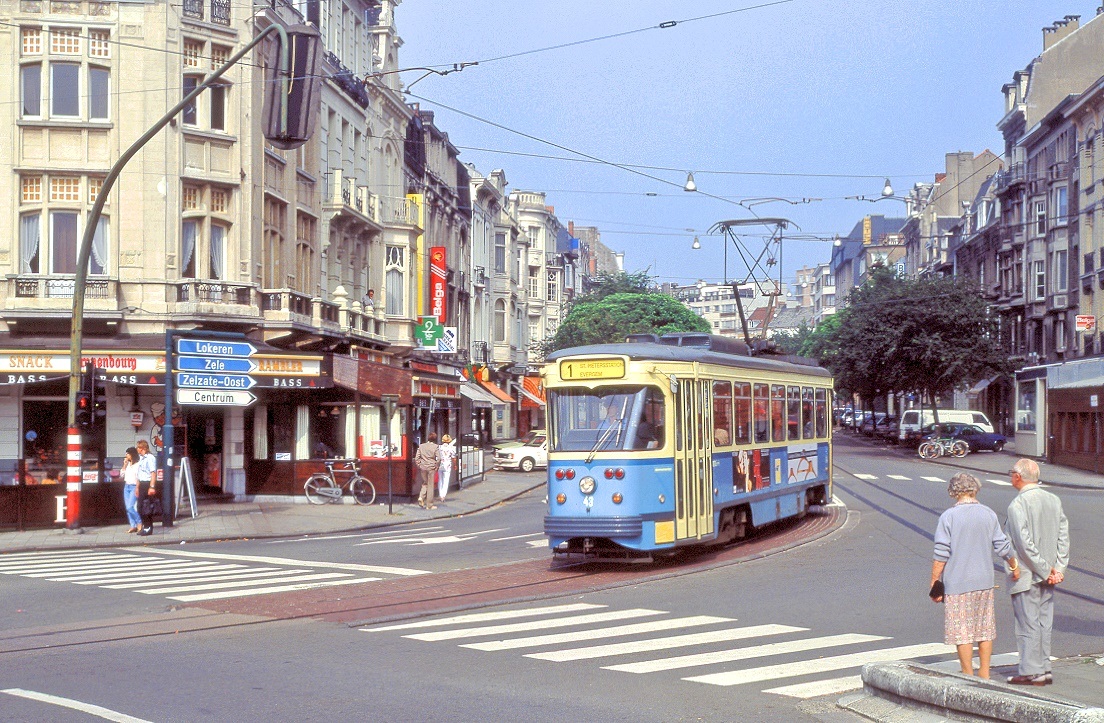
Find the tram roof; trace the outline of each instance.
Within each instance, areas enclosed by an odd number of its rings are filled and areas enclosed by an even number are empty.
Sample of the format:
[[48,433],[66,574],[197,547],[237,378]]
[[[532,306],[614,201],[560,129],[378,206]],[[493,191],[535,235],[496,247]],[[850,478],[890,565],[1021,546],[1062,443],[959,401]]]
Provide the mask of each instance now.
[[561,349],[547,355],[546,360],[551,363],[567,357],[583,357],[601,355],[621,355],[635,361],[646,360],[680,362],[694,362],[778,372],[796,373],[831,378],[831,372],[813,364],[804,364],[761,356],[749,356],[715,351],[706,347],[684,346],[646,342],[591,345]]

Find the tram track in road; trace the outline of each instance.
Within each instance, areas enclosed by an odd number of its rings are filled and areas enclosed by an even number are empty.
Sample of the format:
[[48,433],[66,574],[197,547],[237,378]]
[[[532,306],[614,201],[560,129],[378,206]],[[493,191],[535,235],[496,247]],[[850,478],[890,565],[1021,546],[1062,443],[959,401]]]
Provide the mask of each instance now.
[[551,561],[545,559],[372,582],[335,589],[315,589],[269,595],[262,598],[241,598],[172,606],[159,613],[41,628],[14,629],[0,633],[0,657],[37,651],[296,621],[313,620],[354,626],[382,623],[506,604],[549,599],[688,575],[783,553],[822,538],[842,527],[847,518],[846,509],[833,505],[823,513],[772,526],[769,533],[721,548],[647,565],[582,561]]

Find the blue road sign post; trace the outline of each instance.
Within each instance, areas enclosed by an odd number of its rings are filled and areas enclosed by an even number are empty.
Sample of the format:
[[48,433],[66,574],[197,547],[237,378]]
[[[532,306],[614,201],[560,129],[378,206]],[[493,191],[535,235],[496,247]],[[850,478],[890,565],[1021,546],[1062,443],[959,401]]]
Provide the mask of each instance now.
[[176,360],[176,370],[183,372],[202,372],[240,374],[248,374],[257,370],[258,366],[256,362],[249,359],[227,358],[218,358],[195,356],[178,356]]
[[256,347],[247,342],[235,342],[212,340],[178,338],[176,344],[177,354],[210,357],[249,358],[258,351]]
[[180,372],[176,374],[176,385],[180,388],[192,388],[228,390],[245,390],[249,389],[257,384],[256,380],[251,376],[240,374],[223,374]]

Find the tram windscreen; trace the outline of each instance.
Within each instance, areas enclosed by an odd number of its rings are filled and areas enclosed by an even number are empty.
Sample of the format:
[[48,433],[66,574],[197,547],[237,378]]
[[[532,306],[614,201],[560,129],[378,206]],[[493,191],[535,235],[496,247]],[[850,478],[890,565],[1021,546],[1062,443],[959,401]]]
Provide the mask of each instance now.
[[664,396],[657,388],[640,386],[620,386],[597,389],[571,388],[548,390],[549,408],[552,414],[552,451],[565,452],[622,451],[656,449],[664,445]]

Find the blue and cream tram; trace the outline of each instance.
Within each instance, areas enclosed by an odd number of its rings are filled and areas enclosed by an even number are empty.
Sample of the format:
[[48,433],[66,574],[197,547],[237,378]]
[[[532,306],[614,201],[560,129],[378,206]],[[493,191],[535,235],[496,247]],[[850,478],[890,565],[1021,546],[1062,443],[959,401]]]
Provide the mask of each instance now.
[[640,335],[624,343],[571,348],[551,353],[542,372],[546,392],[549,439],[548,511],[543,528],[555,553],[645,554],[698,544],[723,544],[743,537],[752,527],[805,513],[809,506],[826,504],[832,499],[831,404],[833,381],[829,371],[794,358],[751,354],[743,342],[696,332],[662,336]]

